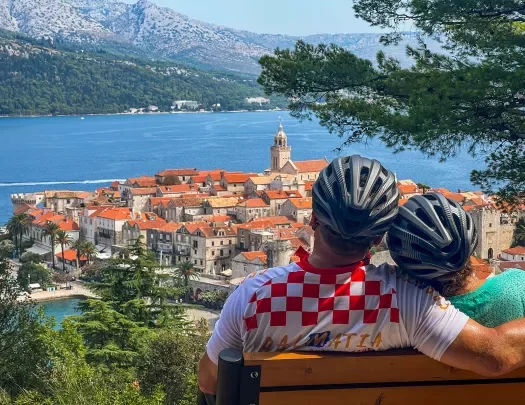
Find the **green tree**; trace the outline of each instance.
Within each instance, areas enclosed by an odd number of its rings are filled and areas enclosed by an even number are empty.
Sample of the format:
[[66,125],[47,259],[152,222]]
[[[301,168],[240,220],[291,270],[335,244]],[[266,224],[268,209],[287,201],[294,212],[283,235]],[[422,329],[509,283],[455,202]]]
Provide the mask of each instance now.
[[417,187],[422,190],[423,195],[424,194],[429,190],[431,189],[431,187],[423,183],[417,183]]
[[11,235],[13,236],[16,247],[17,245],[19,257],[23,253],[22,248],[23,250],[23,234],[28,228],[29,222],[30,224],[30,219],[28,215],[24,213],[15,215],[7,222],[6,226]]
[[17,279],[20,284],[25,290],[29,290],[29,283],[38,283],[44,288],[49,285],[53,283],[52,276],[52,271],[45,266],[32,262],[27,262],[20,267],[18,271]]
[[88,300],[78,305],[84,314],[71,318],[82,337],[87,348],[86,358],[91,364],[103,365],[108,369],[114,367],[126,369],[131,367],[147,340],[153,336],[153,332],[139,323],[133,321],[124,315],[114,310],[108,302],[97,300]]
[[44,227],[44,234],[50,237],[51,246],[52,252],[52,267],[55,268],[55,247],[57,232],[60,231],[60,228],[56,223],[52,222],[47,222],[47,223]]
[[174,270],[174,277],[177,281],[178,285],[184,287],[185,300],[189,300],[190,288],[189,284],[190,280],[199,280],[200,278],[199,274],[195,270],[191,261],[187,260],[178,265]]
[[66,270],[65,265],[65,247],[69,246],[73,243],[73,239],[70,237],[66,231],[59,229],[56,233],[56,241],[61,245],[62,257],[62,269],[65,273]]
[[137,372],[141,387],[147,393],[153,393],[160,385],[166,394],[166,404],[193,404],[197,402],[195,396],[197,391],[196,380],[198,359],[205,350],[206,343],[210,334],[207,322],[203,319],[197,326],[183,330],[170,328],[159,331],[158,335],[148,344],[147,348],[141,355],[138,361]]
[[85,248],[86,242],[86,241],[79,239],[77,239],[71,243],[71,248],[75,250],[76,252],[76,269],[78,270],[80,267],[80,261],[83,255],[83,252]]
[[126,314],[132,321],[141,322],[148,327],[152,327],[171,322],[181,322],[182,309],[177,305],[170,303],[170,298],[177,298],[181,294],[180,289],[170,285],[171,278],[169,274],[161,272],[161,267],[155,260],[153,252],[147,250],[141,240],[137,239],[131,243],[124,258],[112,259],[102,271],[103,275],[103,281],[91,283],[91,287],[102,299],[112,303],[113,309]]
[[525,218],[521,218],[516,222],[513,237],[513,247],[518,246],[525,246]]
[[16,394],[25,390],[38,389],[44,389],[50,370],[48,353],[50,349],[48,337],[52,330],[52,325],[47,322],[41,313],[30,300],[19,300],[20,295],[25,292],[14,276],[8,260],[5,254],[0,253],[0,391],[4,390],[11,394]]
[[[354,6],[358,16],[375,26],[392,30],[392,34],[384,36],[384,43],[396,42],[403,35],[401,31],[407,22],[422,33],[419,48],[406,48],[415,63],[411,68],[404,68],[395,60],[379,52],[376,66],[335,45],[312,46],[299,40],[294,50],[276,50],[274,56],[263,56],[260,61],[263,70],[259,80],[268,94],[281,94],[289,98],[292,115],[303,118],[316,116],[321,124],[344,139],[343,147],[375,137],[396,151],[413,149],[445,159],[463,150],[485,158],[486,169],[471,172],[471,180],[489,193],[498,192],[499,201],[517,205],[525,200],[525,102],[521,94],[525,84],[525,39],[523,2],[514,0],[498,0],[487,2],[468,0],[452,1],[406,0],[355,0]],[[444,49],[435,53],[423,42],[430,38],[440,41]]]
[[88,261],[88,265],[89,264],[93,263],[94,258],[97,256],[98,252],[96,246],[92,243],[88,241],[85,241],[82,246],[81,251],[82,255],[86,257]]
[[42,257],[36,253],[26,252],[20,258],[20,262],[24,264],[25,263],[42,263]]

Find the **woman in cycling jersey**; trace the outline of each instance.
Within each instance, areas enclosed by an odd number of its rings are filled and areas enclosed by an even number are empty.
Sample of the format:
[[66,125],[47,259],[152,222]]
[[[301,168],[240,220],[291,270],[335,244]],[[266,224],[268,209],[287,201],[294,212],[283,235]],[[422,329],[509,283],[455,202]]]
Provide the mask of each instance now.
[[471,217],[457,202],[450,200],[437,192],[413,197],[400,208],[399,215],[388,233],[387,240],[391,254],[395,262],[403,271],[433,287],[450,300],[454,306],[484,326],[495,327],[511,320],[525,317],[525,271],[512,269],[486,280],[481,280],[476,277],[470,262],[470,258],[477,244],[477,232]]

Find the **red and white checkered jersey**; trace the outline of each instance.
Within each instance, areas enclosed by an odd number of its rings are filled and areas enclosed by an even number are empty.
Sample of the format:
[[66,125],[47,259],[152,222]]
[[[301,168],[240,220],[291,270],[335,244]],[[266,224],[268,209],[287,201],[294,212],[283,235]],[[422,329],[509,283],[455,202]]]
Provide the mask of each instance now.
[[219,352],[227,348],[237,348],[246,352],[277,351],[328,351],[357,352],[385,350],[391,348],[414,347],[429,356],[438,360],[468,322],[468,317],[456,309],[429,286],[414,282],[395,267],[386,264],[379,267],[369,265],[368,260],[343,268],[321,269],[313,267],[308,261],[308,253],[301,248],[296,254],[301,262],[266,270],[249,275],[227,300],[207,347],[207,352],[211,360],[217,364]]

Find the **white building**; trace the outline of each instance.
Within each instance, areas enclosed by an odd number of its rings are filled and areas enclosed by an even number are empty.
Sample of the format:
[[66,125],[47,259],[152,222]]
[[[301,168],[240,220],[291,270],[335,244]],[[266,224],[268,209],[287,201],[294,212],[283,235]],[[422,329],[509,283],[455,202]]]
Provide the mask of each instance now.
[[521,246],[516,247],[504,250],[501,253],[501,260],[518,262],[516,261],[525,261],[525,247]]

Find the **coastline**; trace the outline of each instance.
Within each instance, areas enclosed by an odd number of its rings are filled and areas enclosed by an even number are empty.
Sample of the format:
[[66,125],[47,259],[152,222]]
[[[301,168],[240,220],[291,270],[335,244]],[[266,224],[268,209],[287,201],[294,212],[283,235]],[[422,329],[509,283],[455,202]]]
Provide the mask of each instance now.
[[129,112],[117,113],[99,113],[77,114],[61,114],[55,115],[51,114],[37,115],[0,115],[0,119],[5,118],[33,118],[56,117],[85,117],[112,116],[119,116],[123,115],[128,116],[159,115],[182,114],[196,114],[233,113],[276,112],[289,111],[286,109],[276,109],[272,110],[243,110],[221,111],[188,111],[166,112],[153,112],[133,113]]
[[26,297],[38,303],[57,300],[72,298],[98,298],[96,294],[93,293],[83,286],[83,284],[78,282],[72,282],[72,289],[68,290],[62,289],[63,290],[37,292],[27,295]]

